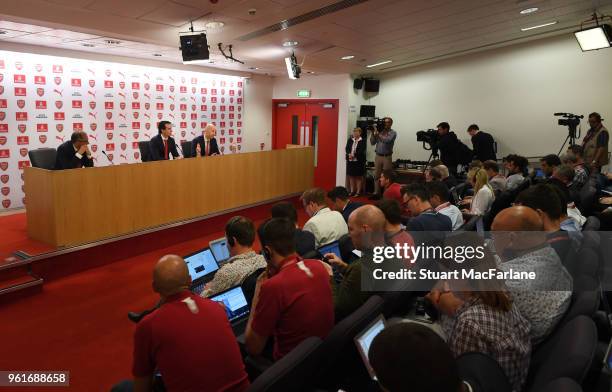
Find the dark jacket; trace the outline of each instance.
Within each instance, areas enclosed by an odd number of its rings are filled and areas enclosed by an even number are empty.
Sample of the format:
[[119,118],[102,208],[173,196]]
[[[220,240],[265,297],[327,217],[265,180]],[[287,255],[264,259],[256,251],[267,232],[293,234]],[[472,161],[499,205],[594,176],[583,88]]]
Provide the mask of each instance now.
[[344,219],[348,224],[348,220],[351,213],[358,208],[364,205],[363,203],[359,202],[357,202],[349,201],[342,212],[342,214]]
[[489,134],[481,131],[475,135],[471,138],[473,147],[474,158],[483,162],[487,160],[496,160],[496,157],[493,137]]
[[84,167],[93,167],[94,165],[93,160],[84,155],[79,159],[76,155],[73,143],[70,140],[63,143],[57,148],[57,152],[55,166],[55,170],[59,170],[79,168]]
[[[355,157],[358,162],[366,162],[366,141],[363,137],[358,143],[355,153]],[[351,153],[353,146],[354,140],[352,137],[348,139],[345,149],[345,158],[348,162],[349,158],[349,154]]]
[[459,140],[454,132],[449,131],[447,134],[439,137],[438,146],[440,153],[440,158],[444,164],[448,167],[451,173],[455,173],[458,164],[468,164],[472,158],[472,151],[464,144]]
[[300,229],[296,229],[295,233],[296,251],[300,256],[302,256],[310,252],[315,251],[315,239],[314,234],[308,231],[304,231]]
[[[192,156],[195,157],[197,156],[197,146],[199,143],[201,150],[201,156],[205,156],[205,141],[202,135],[193,139],[192,144]],[[216,138],[212,138],[210,141],[210,148],[209,155],[220,154]]]
[[[160,133],[152,138],[149,144],[150,151],[151,155],[151,160],[154,161],[165,160],[164,151],[164,145],[163,140]],[[179,157],[179,155],[174,138],[170,137],[168,139],[168,159],[171,155],[175,159]]]

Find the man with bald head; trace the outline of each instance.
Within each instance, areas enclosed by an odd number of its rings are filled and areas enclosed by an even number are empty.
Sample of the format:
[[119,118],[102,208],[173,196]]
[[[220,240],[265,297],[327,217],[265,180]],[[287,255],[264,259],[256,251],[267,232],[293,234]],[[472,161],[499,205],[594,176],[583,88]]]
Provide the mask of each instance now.
[[61,170],[88,167],[93,167],[94,165],[91,152],[88,146],[89,143],[87,134],[82,131],[77,131],[72,134],[70,140],[63,143],[57,148],[57,153],[55,165],[55,170]]
[[349,315],[366,301],[373,293],[362,290],[362,269],[372,264],[373,249],[378,246],[385,246],[385,217],[383,213],[378,207],[371,205],[366,205],[356,209],[349,217],[348,223],[349,235],[355,248],[362,252],[362,256],[349,265],[332,253],[324,255],[328,262],[340,270],[342,274],[342,281],[333,287],[334,304],[336,317],[336,322]]
[[202,135],[195,138],[192,142],[192,156],[197,157],[203,157],[207,156],[220,155],[220,153],[217,142],[215,137],[217,130],[215,126],[211,124],[207,124],[202,132]]
[[572,278],[562,264],[556,252],[548,245],[543,223],[540,217],[536,211],[526,206],[515,206],[501,211],[494,219],[492,227],[495,249],[501,260],[498,266],[500,270],[507,271],[535,273],[535,279],[510,279],[505,281],[514,298],[515,302],[521,313],[531,323],[531,334],[532,343],[537,344],[546,338],[564,315],[570,305],[572,286]]
[[[158,371],[163,377],[163,383],[168,391],[184,391],[188,390],[209,391],[243,391],[248,388],[249,382],[236,340],[222,305],[201,297],[189,291],[191,280],[186,264],[180,256],[168,255],[161,258],[156,265],[153,272],[153,288],[161,297],[161,306],[143,318],[137,325],[134,336],[134,352],[133,361],[134,391],[151,391],[155,375]],[[203,355],[203,353],[214,353],[214,355]]]

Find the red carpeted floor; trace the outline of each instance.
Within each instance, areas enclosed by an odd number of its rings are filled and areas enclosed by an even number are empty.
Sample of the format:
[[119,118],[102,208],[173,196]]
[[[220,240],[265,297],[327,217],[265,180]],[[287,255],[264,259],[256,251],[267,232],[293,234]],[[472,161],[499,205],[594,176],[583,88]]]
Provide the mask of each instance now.
[[56,248],[38,241],[29,239],[27,235],[27,221],[25,212],[19,212],[11,215],[0,216],[0,262],[17,250],[21,250],[26,252],[31,255],[37,255],[54,250]]
[[[223,236],[223,227],[219,226],[217,232],[198,239],[170,246],[65,277],[45,282],[42,293],[17,300],[0,306],[0,343],[4,351],[0,358],[0,370],[67,370],[71,372],[70,391],[108,391],[113,384],[122,379],[129,378],[132,358],[132,335],[135,327],[127,318],[127,311],[146,309],[158,300],[151,288],[151,274],[154,264],[162,255],[170,253],[184,255],[206,246],[210,240]],[[40,391],[40,388],[18,388],[17,391]],[[299,215],[301,225],[307,219],[301,209]],[[44,388],[45,391],[66,390],[66,388]],[[255,249],[260,250],[256,240]],[[2,392],[11,389],[1,388]]]

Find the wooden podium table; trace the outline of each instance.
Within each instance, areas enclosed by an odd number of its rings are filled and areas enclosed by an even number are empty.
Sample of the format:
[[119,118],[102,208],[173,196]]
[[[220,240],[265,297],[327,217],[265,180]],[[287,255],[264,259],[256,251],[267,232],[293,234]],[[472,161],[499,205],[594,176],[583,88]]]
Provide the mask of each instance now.
[[77,245],[128,234],[162,225],[191,219],[302,192],[313,185],[314,165],[313,147],[298,148],[208,157],[57,171],[52,171],[31,167],[25,169],[25,186],[28,233],[31,238],[60,247]]

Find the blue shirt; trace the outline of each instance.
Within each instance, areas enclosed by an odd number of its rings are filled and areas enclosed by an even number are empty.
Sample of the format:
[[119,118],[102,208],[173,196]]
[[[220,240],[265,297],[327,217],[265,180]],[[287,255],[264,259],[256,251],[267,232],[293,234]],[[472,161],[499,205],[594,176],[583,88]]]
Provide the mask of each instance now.
[[375,150],[376,153],[382,155],[391,155],[393,152],[393,148],[397,133],[390,128],[388,132],[379,132],[378,136],[374,136],[373,132],[370,141],[371,145],[376,145]]

